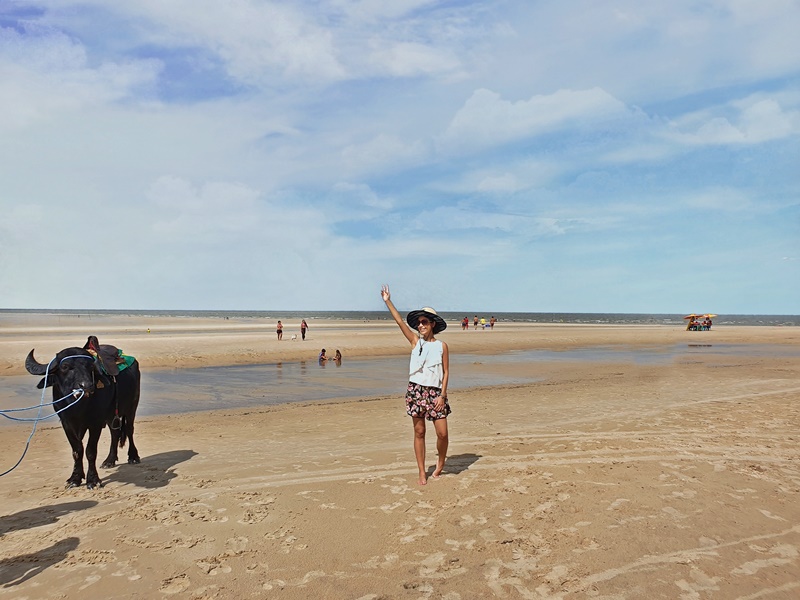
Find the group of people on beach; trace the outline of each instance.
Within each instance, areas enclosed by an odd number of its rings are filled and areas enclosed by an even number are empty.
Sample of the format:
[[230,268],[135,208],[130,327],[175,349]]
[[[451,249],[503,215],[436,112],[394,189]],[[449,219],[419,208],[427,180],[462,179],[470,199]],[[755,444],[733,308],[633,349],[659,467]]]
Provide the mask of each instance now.
[[[306,333],[309,327],[305,319],[303,319],[300,325],[301,339],[304,340],[306,339]],[[283,325],[281,320],[278,320],[276,327],[277,337],[278,341],[281,341],[283,337]],[[296,335],[292,336],[292,340],[296,339]]]
[[[479,318],[476,314],[473,319],[474,330],[476,330],[480,327],[481,330],[485,330],[487,327],[492,331],[497,320],[493,315],[488,321],[483,317]],[[462,330],[469,330],[469,320],[466,315],[461,322]]]
[[687,330],[694,331],[706,331],[711,330],[712,324],[713,324],[711,318],[707,317],[701,320],[699,319],[692,319],[688,322],[687,326]]
[[342,356],[341,351],[337,349],[333,357],[328,357],[326,354],[326,348],[322,348],[320,353],[318,357],[318,361],[322,366],[330,360],[333,360],[337,366],[341,366]]

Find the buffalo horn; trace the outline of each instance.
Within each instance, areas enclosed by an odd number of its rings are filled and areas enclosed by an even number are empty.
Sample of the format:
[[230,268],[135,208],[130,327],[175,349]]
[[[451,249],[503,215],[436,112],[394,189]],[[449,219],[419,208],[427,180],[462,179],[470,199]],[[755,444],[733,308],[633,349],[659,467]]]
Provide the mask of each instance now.
[[42,364],[36,361],[34,357],[34,350],[32,349],[28,355],[25,361],[25,366],[27,370],[30,374],[37,375],[43,375],[47,372],[48,366],[47,364]]

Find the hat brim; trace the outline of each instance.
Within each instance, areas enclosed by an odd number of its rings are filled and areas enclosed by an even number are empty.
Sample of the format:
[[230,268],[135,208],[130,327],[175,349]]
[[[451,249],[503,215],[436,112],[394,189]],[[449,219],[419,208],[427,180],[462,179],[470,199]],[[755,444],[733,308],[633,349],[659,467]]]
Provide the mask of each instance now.
[[447,323],[440,315],[423,310],[415,310],[408,313],[406,320],[408,324],[412,329],[416,330],[418,326],[419,317],[425,316],[434,323],[433,332],[435,334],[447,329]]

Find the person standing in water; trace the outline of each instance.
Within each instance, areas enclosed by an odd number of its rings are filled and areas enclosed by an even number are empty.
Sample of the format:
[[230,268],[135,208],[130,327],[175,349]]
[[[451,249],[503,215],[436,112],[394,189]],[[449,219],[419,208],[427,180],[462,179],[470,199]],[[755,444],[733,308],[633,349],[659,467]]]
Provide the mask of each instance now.
[[392,302],[388,285],[381,287],[381,296],[395,321],[412,347],[409,370],[409,381],[406,394],[406,413],[412,417],[414,433],[414,450],[419,473],[418,483],[425,486],[428,479],[425,465],[426,441],[426,420],[432,422],[437,436],[437,462],[432,474],[433,479],[438,479],[443,472],[449,442],[447,421],[447,417],[451,412],[447,396],[447,388],[449,380],[449,353],[447,344],[435,338],[436,334],[446,329],[447,323],[432,308],[427,307],[409,312],[404,321]]

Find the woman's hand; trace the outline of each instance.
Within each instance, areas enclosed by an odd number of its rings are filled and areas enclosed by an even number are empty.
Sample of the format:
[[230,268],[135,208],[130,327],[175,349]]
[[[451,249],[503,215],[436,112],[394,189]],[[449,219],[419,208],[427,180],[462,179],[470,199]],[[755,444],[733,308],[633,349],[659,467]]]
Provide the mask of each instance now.
[[384,302],[388,302],[390,299],[390,295],[389,286],[384,284],[381,288],[381,295]]

